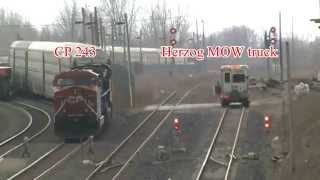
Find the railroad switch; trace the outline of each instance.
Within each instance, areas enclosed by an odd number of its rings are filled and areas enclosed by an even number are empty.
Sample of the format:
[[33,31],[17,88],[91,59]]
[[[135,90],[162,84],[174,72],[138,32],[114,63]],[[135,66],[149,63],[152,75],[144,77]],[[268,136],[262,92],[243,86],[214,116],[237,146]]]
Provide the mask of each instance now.
[[227,158],[225,159],[230,159],[231,157],[236,160],[237,160],[237,156],[233,154],[234,155],[228,154],[227,153],[225,157]]
[[95,137],[91,136],[89,138],[89,143],[88,152],[86,152],[90,155],[93,155],[94,153],[94,147],[93,149],[94,144],[93,139]]
[[93,143],[94,136],[89,136],[88,141],[88,148],[86,154],[86,155],[88,159],[84,159],[84,151],[83,153],[84,149],[84,144],[81,140],[81,148],[82,160],[82,164],[89,165],[94,165],[95,158],[94,157],[94,141]]
[[92,165],[95,160],[94,157],[94,141],[93,143],[94,136],[90,136],[89,138],[88,147],[87,154],[90,162]]
[[31,157],[31,155],[29,151],[29,142],[30,140],[26,135],[23,139],[23,149],[22,158],[27,158]]

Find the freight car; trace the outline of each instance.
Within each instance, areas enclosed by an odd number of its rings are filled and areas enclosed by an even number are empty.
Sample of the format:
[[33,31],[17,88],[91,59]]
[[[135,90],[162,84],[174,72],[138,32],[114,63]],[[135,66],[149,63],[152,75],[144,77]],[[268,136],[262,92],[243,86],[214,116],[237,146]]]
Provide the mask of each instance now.
[[0,66],[0,99],[6,99],[10,97],[12,93],[10,80],[11,72],[11,67],[4,66]]
[[[125,65],[128,63],[123,59],[126,59],[127,49],[120,47],[105,46],[104,49],[97,47],[96,56],[95,58],[79,58],[72,56],[69,58],[58,58],[54,56],[54,50],[58,47],[65,47],[67,46],[73,48],[80,46],[81,47],[85,47],[92,46],[88,44],[69,42],[61,42],[39,41],[14,41],[10,47],[9,63],[12,68],[12,77],[13,86],[18,91],[29,91],[35,94],[49,98],[53,98],[53,92],[51,87],[54,76],[62,72],[70,69],[75,65],[81,65],[89,63],[106,63],[107,59],[115,59],[115,64]],[[130,48],[132,62],[139,62],[143,61],[144,64],[165,64],[165,59],[160,57],[160,49],[152,48]],[[186,62],[187,60],[182,58],[175,60],[177,64]]]
[[73,48],[80,47],[87,47],[92,45],[87,44],[67,42],[51,42],[39,41],[41,42],[33,41],[16,41],[11,44],[10,49],[9,63],[12,68],[12,80],[14,88],[18,91],[28,91],[34,94],[42,96],[49,98],[53,98],[52,83],[54,76],[64,71],[70,70],[73,66],[78,65],[90,63],[106,63],[106,55],[101,49],[97,49],[95,58],[84,58],[86,57],[78,58],[73,55],[68,58],[67,57],[63,58],[59,58],[54,55],[54,50],[58,47],[69,47]]
[[84,138],[93,135],[98,135],[105,126],[105,121],[108,120],[111,114],[111,100],[110,96],[111,88],[111,68],[107,65],[99,65],[91,64],[89,65],[77,66],[68,71],[56,75],[53,81],[54,100],[54,131],[56,135],[65,139],[74,138]]

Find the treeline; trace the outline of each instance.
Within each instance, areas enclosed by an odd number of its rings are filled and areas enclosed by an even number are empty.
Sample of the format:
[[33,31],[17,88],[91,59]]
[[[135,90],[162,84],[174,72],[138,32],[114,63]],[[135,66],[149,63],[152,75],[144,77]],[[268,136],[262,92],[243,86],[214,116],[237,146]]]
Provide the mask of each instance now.
[[[221,31],[212,33],[204,38],[202,32],[202,21],[196,22],[199,26],[199,32],[195,33],[195,28],[191,29],[191,25],[196,23],[194,18],[190,19],[181,9],[169,7],[164,1],[160,1],[148,7],[137,7],[135,0],[100,0],[98,7],[98,15],[101,19],[105,28],[105,40],[107,45],[111,45],[111,26],[113,21],[114,37],[114,44],[118,46],[123,46],[124,30],[124,26],[119,24],[124,21],[124,12],[128,15],[128,28],[132,46],[140,46],[140,42],[143,47],[159,48],[159,46],[168,44],[170,38],[169,29],[174,26],[177,30],[177,47],[200,47],[210,45],[239,45],[257,47],[263,48],[264,44],[263,39],[263,34],[258,34],[253,30],[245,26],[234,26],[226,28]],[[37,28],[17,13],[0,9],[0,55],[8,55],[8,48],[12,41],[19,40],[58,41],[64,41],[83,42],[83,30],[81,24],[76,24],[76,21],[82,21],[82,15],[81,8],[84,8],[86,12],[86,21],[88,22],[90,13],[94,10],[87,7],[80,7],[76,0],[74,0],[69,3],[65,3],[64,7],[59,13],[54,22],[48,22],[48,24]],[[320,46],[320,39],[309,41],[294,37],[294,58],[292,58],[292,64],[293,68],[305,67],[318,68],[320,54],[319,50]],[[85,28],[86,43],[91,43],[91,29]],[[288,40],[291,45],[291,36]],[[139,15],[143,13],[143,18]]]

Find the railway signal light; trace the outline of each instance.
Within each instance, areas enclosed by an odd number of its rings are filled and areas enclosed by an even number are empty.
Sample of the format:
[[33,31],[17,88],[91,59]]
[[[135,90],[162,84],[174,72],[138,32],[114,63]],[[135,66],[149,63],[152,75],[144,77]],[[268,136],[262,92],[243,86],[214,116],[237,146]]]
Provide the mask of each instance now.
[[264,117],[264,126],[266,129],[270,129],[271,127],[271,118],[269,114],[265,114]]
[[173,122],[173,127],[177,133],[181,133],[181,126],[180,122],[178,118],[175,118]]
[[[169,44],[173,47],[177,44],[176,37],[177,29],[173,27],[171,27],[169,31],[170,33],[170,39]],[[173,56],[172,59],[171,64],[175,64],[175,60]]]
[[170,32],[171,34],[175,34],[177,31],[177,29],[173,27],[171,29],[170,27]]
[[175,39],[171,39],[170,41],[170,45],[173,46],[177,43]]
[[276,28],[275,27],[271,27],[269,33],[269,38],[270,44],[271,46],[275,46],[277,38],[276,33]]

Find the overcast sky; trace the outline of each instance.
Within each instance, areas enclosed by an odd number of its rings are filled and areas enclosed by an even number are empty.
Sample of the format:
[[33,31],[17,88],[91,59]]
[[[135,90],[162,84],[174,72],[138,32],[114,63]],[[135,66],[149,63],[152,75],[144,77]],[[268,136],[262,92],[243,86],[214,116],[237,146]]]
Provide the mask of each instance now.
[[[220,31],[224,28],[234,25],[245,25],[253,29],[258,33],[261,33],[272,26],[278,26],[278,14],[280,10],[282,14],[284,36],[288,36],[291,35],[291,30],[292,16],[294,21],[294,33],[298,35],[302,38],[310,40],[317,36],[320,36],[320,31],[314,23],[310,22],[311,18],[319,17],[319,0],[270,0],[266,1],[260,0],[166,0],[168,7],[171,7],[175,9],[178,7],[186,14],[192,24],[191,31],[195,31],[195,22],[198,18],[200,26],[200,21],[203,19],[205,23],[205,28],[206,34],[211,32]],[[0,6],[19,13],[27,19],[33,24],[37,26],[53,23],[60,10],[64,5],[64,1],[71,2],[71,0],[0,0]],[[157,0],[135,0],[136,4],[139,9],[138,24],[148,13],[148,8],[159,1]],[[99,4],[99,0],[77,0],[79,7],[86,5],[93,7]]]

